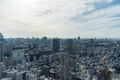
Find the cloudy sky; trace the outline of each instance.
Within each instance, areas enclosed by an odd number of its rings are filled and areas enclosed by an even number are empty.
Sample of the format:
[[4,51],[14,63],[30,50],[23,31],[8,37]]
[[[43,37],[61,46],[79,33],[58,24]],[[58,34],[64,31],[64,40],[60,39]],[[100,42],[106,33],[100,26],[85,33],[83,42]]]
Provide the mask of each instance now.
[[0,32],[6,37],[33,37],[31,36],[38,37],[46,36],[51,37],[75,37],[80,36],[84,38],[89,38],[93,37],[104,38],[108,37],[111,38],[120,38],[120,0],[0,0]]

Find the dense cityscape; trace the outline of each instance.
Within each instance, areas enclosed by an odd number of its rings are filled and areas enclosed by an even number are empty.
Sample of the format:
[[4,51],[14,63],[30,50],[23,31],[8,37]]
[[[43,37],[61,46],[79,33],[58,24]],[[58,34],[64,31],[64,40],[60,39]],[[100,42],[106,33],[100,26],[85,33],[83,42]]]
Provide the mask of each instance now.
[[3,34],[1,32],[0,35],[0,80],[120,80],[120,40],[118,39],[99,39],[95,38],[91,39],[83,39],[78,36],[78,38],[68,38],[70,39],[64,38],[49,38],[45,37],[41,38],[33,38],[35,37],[29,38],[4,38]]

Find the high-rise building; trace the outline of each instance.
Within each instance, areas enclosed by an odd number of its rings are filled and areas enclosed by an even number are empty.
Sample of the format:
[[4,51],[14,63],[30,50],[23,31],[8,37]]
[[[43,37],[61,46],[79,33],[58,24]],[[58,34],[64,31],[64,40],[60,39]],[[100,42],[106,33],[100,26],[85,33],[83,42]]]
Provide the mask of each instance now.
[[74,50],[74,44],[73,39],[67,39],[66,44],[66,50],[69,54],[73,54]]
[[80,36],[78,36],[78,40],[80,41]]
[[4,39],[2,33],[0,33],[0,63],[3,59],[3,45]]
[[41,40],[42,43],[47,44],[47,37],[43,37]]
[[65,52],[61,52],[63,53],[60,53],[60,64],[61,68],[60,75],[60,80],[69,80],[69,54]]
[[60,52],[60,39],[53,39],[53,52],[55,53]]
[[9,57],[12,51],[12,45],[8,43],[6,44],[4,44],[3,47],[3,52],[4,56],[8,56]]

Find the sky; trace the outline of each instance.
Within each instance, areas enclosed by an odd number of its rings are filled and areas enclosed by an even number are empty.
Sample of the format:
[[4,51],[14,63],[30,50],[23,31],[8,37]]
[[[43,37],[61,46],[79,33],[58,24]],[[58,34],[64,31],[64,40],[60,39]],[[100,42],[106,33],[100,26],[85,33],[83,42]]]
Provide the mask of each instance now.
[[0,32],[3,33],[4,37],[8,37],[6,38],[13,37],[13,38],[20,37],[42,37],[44,36],[53,37],[70,38],[79,36],[82,38],[95,38],[93,37],[100,38],[120,38],[120,0],[0,0]]

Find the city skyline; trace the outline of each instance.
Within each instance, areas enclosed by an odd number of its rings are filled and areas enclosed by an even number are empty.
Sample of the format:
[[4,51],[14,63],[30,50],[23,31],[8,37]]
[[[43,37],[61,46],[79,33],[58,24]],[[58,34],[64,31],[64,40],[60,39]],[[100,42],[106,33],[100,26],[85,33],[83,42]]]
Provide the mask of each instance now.
[[44,0],[1,0],[0,3],[0,32],[6,37],[40,37],[44,36],[53,37],[69,38],[79,36],[83,38],[95,38],[93,37],[102,38],[120,38],[119,33],[120,35],[120,1],[118,0],[70,0],[48,0],[50,1]]

